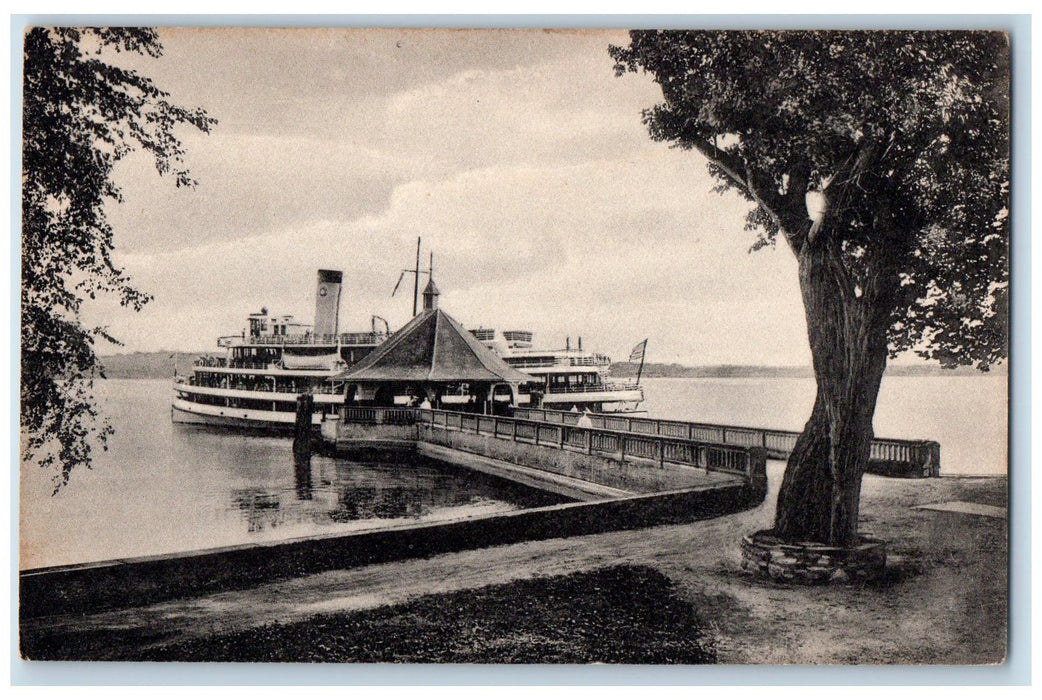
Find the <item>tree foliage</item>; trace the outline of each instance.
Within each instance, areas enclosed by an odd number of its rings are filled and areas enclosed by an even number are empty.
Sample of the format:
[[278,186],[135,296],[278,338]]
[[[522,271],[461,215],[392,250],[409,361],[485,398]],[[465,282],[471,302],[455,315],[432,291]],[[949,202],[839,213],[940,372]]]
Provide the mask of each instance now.
[[93,442],[104,445],[113,428],[99,415],[93,395],[94,379],[104,376],[94,349],[97,339],[118,343],[103,327],[88,328],[81,322],[81,304],[102,294],[116,295],[122,305],[138,311],[151,297],[133,286],[126,273],[113,262],[113,232],[103,209],[106,201],[121,202],[120,191],[112,176],[115,163],[137,148],[150,153],[160,174],[171,176],[178,187],[195,185],[183,162],[184,151],[175,131],[183,123],[207,132],[216,122],[201,109],[187,109],[168,102],[169,95],[143,75],[105,60],[113,52],[131,52],[158,59],[163,49],[154,30],[142,28],[38,28],[30,28],[24,36],[21,286],[21,407],[22,459],[55,470],[55,491],[66,483],[75,466],[91,466]]
[[938,31],[832,32],[740,31],[634,31],[630,46],[610,48],[618,72],[644,70],[662,87],[664,101],[643,112],[652,138],[704,153],[724,189],[735,189],[754,204],[748,221],[761,232],[755,247],[772,244],[779,231],[797,249],[816,226],[805,206],[805,193],[818,193],[827,205],[817,229],[829,228],[839,244],[839,253],[855,293],[880,247],[896,259],[902,286],[893,301],[889,338],[892,353],[910,349],[947,366],[975,363],[984,370],[1005,356],[1008,336],[1009,53],[1007,36],[998,33]]
[[856,543],[861,479],[869,460],[876,400],[888,357],[909,349],[947,365],[974,364],[984,370],[1006,356],[1008,343],[1009,151],[1009,46],[1005,35],[986,32],[934,32],[634,31],[629,47],[610,47],[617,73],[644,70],[661,86],[664,100],[643,113],[652,137],[704,155],[721,191],[734,189],[751,203],[746,227],[760,231],[753,249],[773,245],[780,234],[796,257],[817,388],[814,409],[789,458],[778,498],[774,534],[792,541],[809,540],[844,546]]

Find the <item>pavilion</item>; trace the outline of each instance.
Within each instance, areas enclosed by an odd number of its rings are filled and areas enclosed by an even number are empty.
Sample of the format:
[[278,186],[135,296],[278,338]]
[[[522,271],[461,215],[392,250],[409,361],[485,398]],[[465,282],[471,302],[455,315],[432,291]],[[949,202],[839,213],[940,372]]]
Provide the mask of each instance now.
[[336,378],[345,383],[345,398],[348,405],[387,406],[420,404],[456,410],[491,413],[494,407],[504,404],[518,405],[521,384],[537,384],[536,379],[511,367],[478,340],[457,321],[437,306],[438,291],[432,279],[423,292],[424,310],[353,367]]

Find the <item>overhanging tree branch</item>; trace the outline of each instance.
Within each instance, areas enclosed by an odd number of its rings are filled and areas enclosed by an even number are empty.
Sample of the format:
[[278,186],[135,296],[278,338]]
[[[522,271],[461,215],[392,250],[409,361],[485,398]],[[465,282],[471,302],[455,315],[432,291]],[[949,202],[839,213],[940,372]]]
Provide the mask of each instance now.
[[122,305],[138,309],[151,298],[133,287],[129,278],[112,259],[113,233],[105,214],[105,202],[121,202],[120,192],[112,178],[115,163],[137,148],[151,155],[159,175],[172,175],[178,186],[193,185],[183,162],[184,152],[174,130],[185,122],[207,133],[216,122],[200,109],[189,110],[172,104],[149,78],[105,61],[104,51],[127,51],[158,58],[162,49],[154,30],[146,28],[33,28],[24,34],[21,260],[21,419],[23,460],[47,468],[56,466],[55,491],[66,483],[74,467],[91,465],[91,441],[103,444],[112,430],[93,405],[92,387],[95,377],[103,377],[94,344],[99,339],[114,341],[103,328],[84,328],[79,315],[82,299],[103,292],[114,294]]
[[745,161],[735,155],[724,150],[704,139],[685,135],[685,144],[695,149],[721,170],[739,187],[748,193],[765,212],[780,226],[787,236],[791,233],[786,226],[786,211],[789,203],[770,186],[764,178],[751,169]]
[[793,251],[797,253],[804,242],[812,223],[807,214],[805,198],[809,181],[809,166],[802,162],[793,167],[789,177],[789,185],[785,193],[779,193],[770,179],[753,168],[748,162],[737,155],[720,148],[714,143],[693,134],[688,128],[683,137],[683,144],[695,149],[717,167],[737,186],[746,192],[779,227]]

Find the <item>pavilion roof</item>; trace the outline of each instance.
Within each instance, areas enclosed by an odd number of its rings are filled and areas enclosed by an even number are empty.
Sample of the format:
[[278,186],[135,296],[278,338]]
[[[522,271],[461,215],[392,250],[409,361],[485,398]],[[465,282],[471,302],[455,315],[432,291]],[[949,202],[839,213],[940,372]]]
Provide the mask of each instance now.
[[537,381],[531,376],[514,369],[479,341],[457,321],[438,307],[420,313],[353,367],[337,377],[349,381],[409,381],[432,382],[481,381],[517,384]]

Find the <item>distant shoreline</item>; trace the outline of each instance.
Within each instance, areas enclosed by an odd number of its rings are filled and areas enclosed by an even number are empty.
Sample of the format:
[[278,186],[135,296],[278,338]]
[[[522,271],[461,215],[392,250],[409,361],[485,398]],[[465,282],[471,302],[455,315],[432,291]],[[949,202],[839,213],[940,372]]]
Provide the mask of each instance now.
[[[180,373],[185,374],[197,358],[208,353],[203,351],[191,352],[157,351],[107,355],[100,357],[106,377],[124,379],[162,379],[172,377],[175,366]],[[736,365],[687,366],[674,363],[646,363],[641,376],[648,378],[813,378],[811,367],[792,366]],[[887,376],[977,376],[983,374],[971,367],[962,367],[955,369],[945,369],[935,365],[892,365],[887,368]],[[638,369],[637,363],[619,362],[612,365],[611,374],[616,377],[635,377]],[[989,375],[1005,376],[1007,371],[1006,365],[993,368]]]
[[[685,366],[678,364],[646,363],[641,377],[667,378],[814,378],[813,369],[808,366],[730,365]],[[902,365],[889,365],[886,370],[887,376],[976,376],[985,374],[972,367],[961,367],[953,369],[947,369],[934,365]],[[635,363],[623,362],[612,364],[611,369],[612,376],[623,377],[635,377],[639,366]],[[993,368],[988,374],[1005,376],[1007,371],[1005,366]]]

